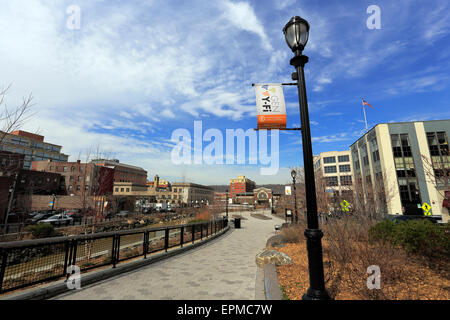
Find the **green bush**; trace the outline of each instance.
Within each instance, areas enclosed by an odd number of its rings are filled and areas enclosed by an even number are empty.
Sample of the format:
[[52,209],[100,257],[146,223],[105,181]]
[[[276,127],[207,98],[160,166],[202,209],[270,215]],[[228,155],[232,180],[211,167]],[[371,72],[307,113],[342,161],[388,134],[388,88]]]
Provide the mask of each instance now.
[[393,221],[389,220],[383,220],[371,228],[369,230],[369,237],[370,241],[378,241],[382,240],[387,241],[391,241],[394,237],[395,229],[396,225]]
[[378,241],[383,240],[391,242],[392,244],[403,248],[409,253],[420,255],[432,260],[436,259],[447,258],[450,256],[450,241],[449,226],[444,227],[437,224],[434,224],[427,220],[414,220],[404,221],[397,223],[388,220],[384,220],[371,228],[369,231],[369,238],[373,241]]
[[207,222],[210,220],[204,219],[194,219],[196,220],[192,220],[187,223],[190,224],[201,222]]
[[44,238],[56,236],[57,234],[55,230],[53,225],[45,223],[42,224],[32,225],[25,227],[25,231],[27,231],[31,232],[34,238]]

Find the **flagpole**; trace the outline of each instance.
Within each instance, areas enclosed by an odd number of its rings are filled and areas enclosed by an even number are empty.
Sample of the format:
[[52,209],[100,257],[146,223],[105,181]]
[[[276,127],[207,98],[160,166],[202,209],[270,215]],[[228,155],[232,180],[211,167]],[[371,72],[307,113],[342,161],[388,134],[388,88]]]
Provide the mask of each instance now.
[[364,115],[365,124],[366,132],[368,131],[367,119],[366,118],[365,106],[363,102],[363,98],[362,101],[362,103]]

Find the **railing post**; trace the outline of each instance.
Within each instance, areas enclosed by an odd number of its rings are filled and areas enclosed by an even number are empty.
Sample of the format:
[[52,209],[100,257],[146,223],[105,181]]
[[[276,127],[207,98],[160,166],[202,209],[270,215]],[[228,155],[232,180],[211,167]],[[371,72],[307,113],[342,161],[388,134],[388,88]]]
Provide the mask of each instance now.
[[147,252],[148,250],[149,237],[149,233],[150,232],[146,231],[144,233],[143,247],[143,251],[144,259],[146,259]]
[[203,224],[204,223],[200,224],[200,240],[202,240],[203,236]]
[[67,275],[67,270],[68,262],[70,258],[69,256],[70,252],[71,244],[72,241],[68,240],[70,241],[65,242],[65,254],[64,265],[63,276],[66,275]]
[[118,242],[117,235],[114,235],[113,238],[112,248],[111,257],[111,262],[114,269],[116,266],[116,258],[117,242]]
[[196,225],[192,224],[192,231],[191,229],[192,233],[192,243],[194,243],[195,237],[195,226]]
[[3,282],[6,269],[7,259],[7,254],[8,254],[7,250],[3,249],[0,249],[1,260],[0,275],[0,294],[3,290]]
[[209,232],[208,231],[209,227],[209,223],[207,222],[205,223],[206,229],[206,239],[208,236]]
[[77,242],[76,238],[73,242],[72,261],[72,265],[76,266],[76,262],[77,246]]
[[180,236],[180,247],[182,247],[184,242],[184,226],[181,227]]
[[166,252],[167,252],[169,244],[169,228],[166,228],[165,231],[165,245],[164,247]]

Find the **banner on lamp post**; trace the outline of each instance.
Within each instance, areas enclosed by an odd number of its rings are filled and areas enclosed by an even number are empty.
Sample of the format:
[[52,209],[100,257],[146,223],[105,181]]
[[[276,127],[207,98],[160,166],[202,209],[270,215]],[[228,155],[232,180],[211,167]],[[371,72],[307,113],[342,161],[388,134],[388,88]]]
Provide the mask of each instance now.
[[285,195],[292,195],[291,188],[291,186],[285,186]]
[[286,129],[286,109],[282,85],[280,84],[254,84],[256,97],[257,115],[257,129]]

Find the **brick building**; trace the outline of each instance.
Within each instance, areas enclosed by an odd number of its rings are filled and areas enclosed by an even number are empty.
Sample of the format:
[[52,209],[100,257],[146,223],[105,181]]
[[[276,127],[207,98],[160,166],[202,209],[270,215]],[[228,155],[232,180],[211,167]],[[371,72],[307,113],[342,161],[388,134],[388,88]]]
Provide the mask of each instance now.
[[253,192],[256,186],[255,182],[249,179],[244,176],[238,176],[238,178],[236,179],[231,179],[230,182],[230,189],[229,189],[231,198],[232,197],[234,197],[238,194],[240,194],[249,192]]
[[55,162],[58,161],[68,161],[68,155],[61,153],[62,146],[44,142],[44,136],[35,134],[21,130],[17,130],[10,133],[6,133],[0,130],[0,136],[5,136],[0,143],[0,151],[5,151],[23,155],[25,157],[21,168],[27,169],[31,169],[31,162],[34,161],[51,160]]
[[137,185],[146,185],[147,181],[147,171],[140,167],[135,166],[121,163],[116,159],[111,160],[101,159],[98,159],[90,161],[98,166],[108,167],[114,169],[114,182],[130,182]]
[[64,162],[42,161],[34,161],[32,164],[32,170],[37,171],[41,171],[57,173],[61,175],[67,195],[88,196],[112,194],[113,190],[115,171],[113,168],[97,165],[93,163],[82,163],[78,160],[77,162]]

